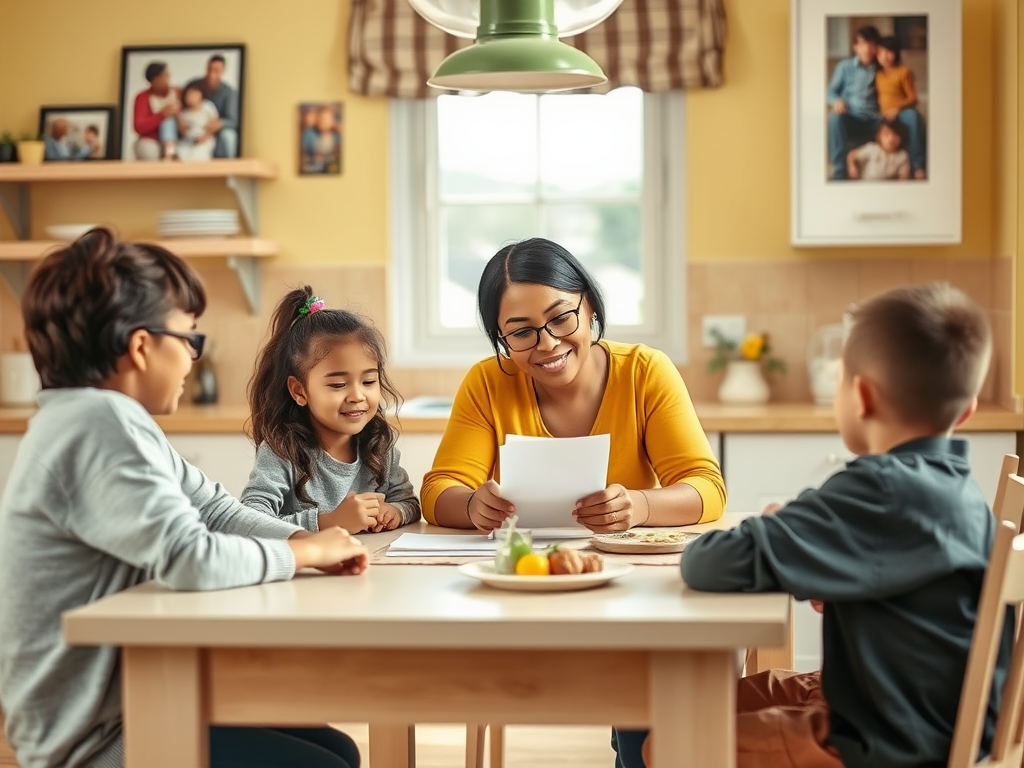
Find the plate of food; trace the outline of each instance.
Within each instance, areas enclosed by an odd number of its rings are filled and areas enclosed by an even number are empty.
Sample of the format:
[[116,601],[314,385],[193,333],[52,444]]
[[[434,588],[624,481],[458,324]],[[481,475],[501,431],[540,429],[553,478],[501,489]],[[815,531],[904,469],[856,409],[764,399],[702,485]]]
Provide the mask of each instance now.
[[596,566],[597,570],[566,572],[559,562],[560,558],[571,560],[567,567],[574,568],[578,560],[581,564],[587,556],[601,558],[597,553],[582,553],[575,550],[558,550],[559,554],[553,568],[549,561],[548,567],[534,567],[542,558],[546,560],[552,555],[539,554],[530,555],[529,568],[518,568],[516,573],[508,574],[499,573],[493,561],[469,563],[459,566],[459,572],[494,588],[518,591],[543,592],[582,590],[604,585],[631,572],[634,565],[627,563],[598,561],[588,564],[592,568]]
[[629,554],[666,554],[682,552],[690,542],[702,535],[701,533],[688,531],[631,530],[617,533],[595,534],[589,542],[593,548],[610,553]]

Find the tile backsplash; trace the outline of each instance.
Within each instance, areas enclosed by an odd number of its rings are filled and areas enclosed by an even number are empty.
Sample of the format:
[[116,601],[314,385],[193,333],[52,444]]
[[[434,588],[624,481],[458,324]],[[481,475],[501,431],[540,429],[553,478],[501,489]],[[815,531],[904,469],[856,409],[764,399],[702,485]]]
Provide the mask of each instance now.
[[[1007,256],[985,260],[897,259],[828,260],[694,263],[688,267],[688,336],[689,362],[679,368],[695,401],[715,400],[722,374],[708,374],[706,365],[713,352],[701,346],[701,317],[708,314],[743,314],[750,332],[768,332],[774,355],[786,361],[788,373],[771,375],[772,401],[810,401],[805,352],[811,335],[821,325],[840,322],[846,306],[885,289],[912,282],[947,280],[966,292],[987,309],[993,327],[995,350],[981,398],[1014,408],[1011,390],[1012,300],[1012,261]],[[287,290],[308,283],[333,306],[352,309],[372,318],[387,333],[387,267],[380,265],[263,266],[260,314],[251,316],[233,272],[220,262],[195,261],[209,292],[209,307],[199,326],[209,337],[222,403],[243,402],[255,355],[263,342],[275,304]],[[392,366],[389,371],[403,397],[454,394],[465,372],[460,369],[405,369]],[[0,294],[0,350],[11,350],[22,329],[18,303],[5,284]]]

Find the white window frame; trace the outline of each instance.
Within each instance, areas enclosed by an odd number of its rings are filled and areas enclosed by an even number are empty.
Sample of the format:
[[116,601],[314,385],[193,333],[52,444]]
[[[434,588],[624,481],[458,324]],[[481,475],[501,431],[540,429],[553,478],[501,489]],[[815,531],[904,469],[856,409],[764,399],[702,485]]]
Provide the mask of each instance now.
[[[433,250],[438,240],[435,229],[439,220],[436,196],[436,100],[395,100],[390,101],[390,297],[390,345],[395,366],[414,368],[463,368],[493,353],[481,328],[449,329],[440,327],[437,306],[440,291],[425,289],[438,284],[439,260]],[[686,122],[684,94],[680,92],[644,96],[644,191],[642,203],[645,214],[643,253],[645,290],[643,327],[610,327],[603,335],[619,342],[641,342],[664,351],[677,364],[687,363],[686,238]]]

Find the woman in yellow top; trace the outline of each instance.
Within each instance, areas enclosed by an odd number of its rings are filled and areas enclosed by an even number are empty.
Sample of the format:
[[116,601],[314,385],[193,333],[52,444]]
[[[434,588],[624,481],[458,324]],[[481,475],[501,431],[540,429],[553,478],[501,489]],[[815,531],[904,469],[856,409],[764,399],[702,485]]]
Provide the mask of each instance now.
[[420,496],[426,520],[445,527],[489,529],[498,528],[515,507],[501,495],[498,450],[509,434],[564,437],[610,433],[611,443],[607,489],[578,500],[574,514],[579,522],[594,531],[621,531],[638,525],[661,526],[683,525],[714,520],[722,515],[726,499],[723,477],[679,373],[664,353],[647,347],[601,340],[605,325],[605,305],[596,282],[575,257],[556,243],[538,237],[502,248],[485,266],[478,289],[478,311],[496,356],[475,364],[461,385],[431,471],[424,478]]
[[909,67],[902,63],[900,44],[896,38],[891,36],[880,38],[877,49],[877,60],[879,68],[875,76],[875,83],[879,107],[883,118],[900,122],[906,130],[906,145],[910,158],[913,178],[921,180],[926,179],[926,155],[924,121],[917,108],[918,100],[913,74]]

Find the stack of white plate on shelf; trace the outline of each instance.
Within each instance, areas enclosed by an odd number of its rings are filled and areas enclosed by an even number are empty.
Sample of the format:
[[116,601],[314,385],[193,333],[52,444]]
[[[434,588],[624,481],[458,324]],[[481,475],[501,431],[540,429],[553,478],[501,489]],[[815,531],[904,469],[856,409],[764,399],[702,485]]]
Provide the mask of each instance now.
[[240,230],[237,211],[229,209],[195,209],[191,210],[181,210],[163,211],[159,215],[157,232],[159,237],[205,237],[226,236],[238,234]]

